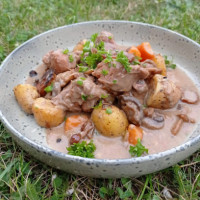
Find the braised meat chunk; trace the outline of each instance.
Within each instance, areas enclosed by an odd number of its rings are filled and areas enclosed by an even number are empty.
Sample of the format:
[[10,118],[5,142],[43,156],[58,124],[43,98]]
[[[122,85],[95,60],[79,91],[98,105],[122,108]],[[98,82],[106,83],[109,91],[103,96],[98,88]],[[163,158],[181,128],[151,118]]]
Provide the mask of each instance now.
[[78,112],[82,111],[86,112],[90,112],[93,110],[92,109],[102,96],[109,96],[109,93],[101,88],[99,85],[95,84],[93,78],[91,77],[85,77],[83,76],[71,81],[58,95],[52,98],[53,103],[62,107],[64,110],[74,112]]
[[65,54],[64,52],[63,54],[63,50],[58,49],[58,50],[48,52],[43,58],[43,61],[46,66],[52,69],[53,69],[56,74],[58,74],[75,68],[77,63],[80,61],[80,53],[82,53],[78,51]]

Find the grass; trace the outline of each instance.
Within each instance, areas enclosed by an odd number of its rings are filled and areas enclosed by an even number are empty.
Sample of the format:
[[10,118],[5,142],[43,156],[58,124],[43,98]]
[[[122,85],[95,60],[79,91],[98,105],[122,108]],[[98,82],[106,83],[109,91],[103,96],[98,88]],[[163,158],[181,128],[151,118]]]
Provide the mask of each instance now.
[[[14,142],[0,122],[0,199],[12,199],[10,200],[27,199],[33,200],[42,199],[58,200],[67,199],[150,199],[148,200],[168,199],[195,200],[200,199],[200,151],[196,152],[189,158],[172,167],[166,169],[160,172],[136,178],[108,179],[97,179],[77,176],[53,169],[33,159]],[[49,29],[67,24],[90,20],[111,19],[138,21],[154,24],[165,27],[183,34],[200,43],[200,2],[196,0],[140,0],[142,1],[128,0],[124,1],[120,0],[63,0],[59,1],[55,0],[0,0],[0,63],[15,48],[22,43],[33,36]]]

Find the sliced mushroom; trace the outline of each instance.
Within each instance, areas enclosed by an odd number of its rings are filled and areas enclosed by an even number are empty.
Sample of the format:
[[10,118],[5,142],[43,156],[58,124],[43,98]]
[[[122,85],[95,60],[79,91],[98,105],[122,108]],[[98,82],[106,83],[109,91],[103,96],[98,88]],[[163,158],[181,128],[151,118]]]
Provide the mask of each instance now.
[[171,133],[174,135],[178,135],[177,134],[182,126],[184,121],[182,120],[184,119],[178,118],[177,119],[173,125],[171,129]]
[[185,114],[178,114],[180,115],[176,115],[184,121],[184,122],[191,123],[195,123],[195,120],[194,119],[189,117]]
[[143,110],[144,116],[148,117],[152,117],[154,113],[154,108],[148,107],[150,108],[146,108]]
[[46,95],[46,93],[44,89],[52,83],[56,76],[54,72],[54,70],[50,69],[49,70],[48,69],[42,77],[41,80],[37,83],[36,88],[37,86],[37,90],[39,93],[41,97],[42,95],[42,97]]
[[159,129],[163,128],[164,124],[164,117],[162,115],[158,115],[158,113],[156,116],[152,117],[153,118],[147,117],[143,118],[142,123],[143,126],[149,129],[156,130],[154,129]]
[[194,104],[198,102],[199,98],[198,94],[195,92],[187,90],[185,90],[182,95],[181,101],[189,104]]

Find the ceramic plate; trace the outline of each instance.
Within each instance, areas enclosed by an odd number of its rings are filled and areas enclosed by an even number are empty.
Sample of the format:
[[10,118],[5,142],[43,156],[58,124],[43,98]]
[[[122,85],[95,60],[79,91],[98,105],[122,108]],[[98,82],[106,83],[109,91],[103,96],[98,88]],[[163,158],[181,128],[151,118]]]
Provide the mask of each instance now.
[[34,157],[51,166],[71,173],[95,177],[102,177],[106,178],[115,177],[128,177],[139,176],[157,171],[168,167],[184,159],[199,149],[200,141],[200,136],[199,134],[200,126],[199,122],[190,138],[182,145],[164,152],[137,158],[112,160],[89,159],[67,155],[53,150],[49,148],[46,142],[45,130],[36,124],[33,116],[27,116],[20,108],[15,99],[13,92],[13,87],[20,83],[23,83],[28,76],[30,70],[35,68],[42,63],[42,58],[48,51],[67,47],[70,49],[83,38],[88,38],[93,34],[105,30],[112,32],[114,34],[116,42],[123,45],[138,44],[144,41],[149,41],[156,52],[160,52],[164,55],[173,56],[175,63],[182,67],[193,80],[198,88],[200,88],[200,83],[199,79],[200,75],[199,61],[200,55],[200,45],[188,38],[180,34],[157,26],[141,23],[122,21],[94,21],[81,23],[60,27],[46,32],[34,37],[23,44],[16,49],[5,59],[0,68],[0,119],[16,141],[21,146]]

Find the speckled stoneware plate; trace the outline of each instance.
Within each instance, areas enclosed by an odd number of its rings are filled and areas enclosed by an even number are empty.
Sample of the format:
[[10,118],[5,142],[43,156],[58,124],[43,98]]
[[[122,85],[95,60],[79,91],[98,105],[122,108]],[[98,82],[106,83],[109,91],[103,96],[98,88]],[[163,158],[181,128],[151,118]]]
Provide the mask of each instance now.
[[87,38],[94,33],[106,30],[113,33],[117,42],[125,45],[134,44],[138,44],[144,41],[149,41],[155,51],[160,52],[164,55],[173,56],[174,62],[186,70],[188,74],[200,89],[200,63],[200,45],[188,38],[175,32],[163,28],[148,24],[124,21],[94,21],[75,24],[54,29],[41,34],[31,39],[20,46],[9,55],[2,64],[0,70],[0,119],[16,141],[20,145],[28,152],[36,158],[51,166],[71,173],[95,177],[102,177],[106,178],[113,177],[128,177],[139,176],[157,171],[168,167],[184,159],[196,151],[200,145],[200,123],[198,123],[190,138],[182,145],[164,152],[143,157],[127,159],[113,160],[88,159],[64,154],[51,149],[47,145],[46,141],[45,130],[38,126],[32,116],[27,116],[20,108],[15,99],[13,92],[13,87],[18,84],[24,82],[28,75],[30,70],[42,63],[42,58],[48,51],[59,48],[65,49],[67,47],[72,48],[80,39]]

